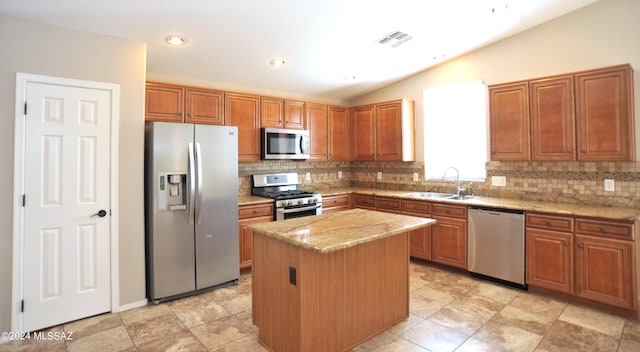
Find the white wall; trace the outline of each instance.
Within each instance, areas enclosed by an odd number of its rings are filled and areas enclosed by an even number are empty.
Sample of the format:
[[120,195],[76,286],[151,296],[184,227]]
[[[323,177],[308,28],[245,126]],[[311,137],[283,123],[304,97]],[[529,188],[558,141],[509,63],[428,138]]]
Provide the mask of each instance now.
[[[5,16],[0,16],[0,93],[0,138],[2,142],[0,152],[0,179],[5,181],[11,195],[13,175],[14,113],[16,78],[18,72],[120,84],[119,139],[119,203],[120,299],[122,305],[145,300],[143,184],[144,109],[146,50],[145,44],[106,36],[81,32]],[[12,220],[13,214],[12,203],[6,195],[0,205],[0,331],[10,331],[11,325]]]
[[[423,145],[423,116],[422,93],[425,88],[457,82],[480,79],[484,80],[486,84],[494,84],[540,77],[628,63],[633,67],[636,87],[640,84],[640,0],[601,0],[584,8],[551,21],[415,75],[409,78],[374,92],[349,101],[351,106],[406,97],[415,101],[416,123],[417,136],[416,140],[417,160],[424,160]],[[635,94],[636,138],[640,138],[640,88],[636,88]],[[640,157],[640,143],[635,144],[639,151],[635,154]]]

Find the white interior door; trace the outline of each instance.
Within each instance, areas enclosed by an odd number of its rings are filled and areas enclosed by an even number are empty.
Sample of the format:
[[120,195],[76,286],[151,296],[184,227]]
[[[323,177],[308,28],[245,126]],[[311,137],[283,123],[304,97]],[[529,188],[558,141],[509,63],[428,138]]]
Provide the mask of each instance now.
[[30,331],[109,311],[111,307],[110,250],[110,139],[113,91],[48,83],[28,82],[26,86],[27,109],[24,142],[24,210],[22,268],[23,296],[24,304],[22,331]]

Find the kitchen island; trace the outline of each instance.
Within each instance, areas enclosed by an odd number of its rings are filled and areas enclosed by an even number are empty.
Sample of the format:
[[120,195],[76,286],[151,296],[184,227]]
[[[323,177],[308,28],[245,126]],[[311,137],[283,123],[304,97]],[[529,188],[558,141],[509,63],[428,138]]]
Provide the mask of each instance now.
[[254,232],[252,279],[252,311],[254,324],[259,328],[259,342],[272,351],[346,351],[409,316],[409,231],[434,224],[436,220],[358,209],[353,209],[335,213],[253,225],[248,227]]

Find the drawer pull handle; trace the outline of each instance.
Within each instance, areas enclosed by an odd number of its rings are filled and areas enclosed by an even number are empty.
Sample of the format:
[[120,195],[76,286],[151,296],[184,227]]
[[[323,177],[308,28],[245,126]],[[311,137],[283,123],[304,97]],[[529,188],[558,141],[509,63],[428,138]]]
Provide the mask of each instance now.
[[551,225],[550,221],[545,221],[545,225],[547,226],[551,226]]
[[605,233],[606,231],[607,230],[603,227],[599,227],[599,231],[602,233]]

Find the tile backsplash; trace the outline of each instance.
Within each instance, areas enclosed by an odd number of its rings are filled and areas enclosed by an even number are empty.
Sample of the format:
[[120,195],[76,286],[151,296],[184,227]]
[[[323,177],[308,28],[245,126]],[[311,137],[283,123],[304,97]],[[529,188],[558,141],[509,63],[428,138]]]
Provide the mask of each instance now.
[[[640,162],[487,162],[487,179],[483,182],[462,182],[463,186],[477,195],[568,203],[615,206],[640,208]],[[301,188],[319,188],[351,186],[393,190],[455,192],[455,181],[424,180],[424,164],[420,162],[367,162],[363,161],[343,162],[267,161],[252,163],[239,163],[240,182],[239,187],[240,196],[250,194],[251,183],[250,176],[254,174],[281,172],[298,172]],[[491,176],[506,176],[506,187],[491,186]],[[613,179],[615,183],[615,191],[604,191],[604,179]],[[419,173],[419,181],[413,181],[413,173]],[[342,171],[342,178],[338,178],[338,171]],[[311,180],[305,180],[308,172]],[[377,179],[380,172],[382,179]]]

